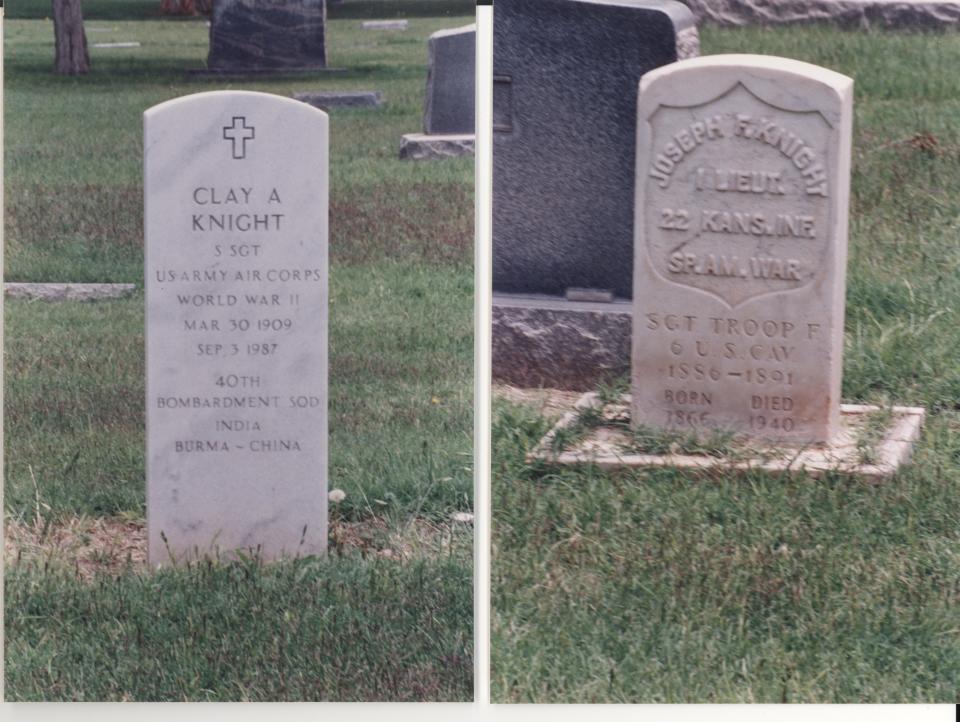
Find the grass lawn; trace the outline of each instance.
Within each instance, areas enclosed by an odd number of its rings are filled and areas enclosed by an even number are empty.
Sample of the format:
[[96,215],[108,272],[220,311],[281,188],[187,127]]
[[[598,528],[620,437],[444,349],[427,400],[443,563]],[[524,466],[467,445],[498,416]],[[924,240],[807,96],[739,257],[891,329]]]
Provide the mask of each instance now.
[[550,427],[537,406],[500,398],[495,409],[493,489],[492,696],[497,701],[578,702],[955,702],[960,694],[960,503],[960,173],[960,36],[851,32],[811,28],[702,30],[703,53],[754,52],[792,57],[828,67],[855,78],[855,121],[843,398],[848,401],[924,405],[930,413],[912,465],[887,484],[873,486],[839,475],[821,481],[763,475],[703,478],[671,470],[604,473],[594,468],[560,470],[524,463],[524,455]]
[[[471,0],[327,0],[328,19],[362,18],[366,19],[457,16],[468,16],[473,14],[475,5]],[[133,20],[162,18],[160,3],[154,0],[84,0],[82,9],[85,20]],[[51,10],[49,0],[14,0],[11,7],[5,8],[5,19],[33,19],[49,17]]]
[[[355,19],[332,19],[328,28],[329,62],[346,73],[226,81],[186,75],[205,64],[208,32],[203,21],[153,18],[154,2],[85,2],[90,42],[139,40],[140,49],[91,49],[92,72],[81,79],[52,76],[53,36],[45,5],[32,16],[25,1],[6,24],[6,281],[134,282],[143,289],[141,114],[147,107],[188,93],[231,88],[278,93],[322,89],[382,89],[387,105],[378,109],[334,109],[330,127],[330,487],[344,490],[347,498],[331,507],[331,556],[264,565],[252,560],[147,573],[143,564],[144,476],[143,295],[117,301],[54,304],[7,301],[5,358],[6,692],[8,700],[472,700],[472,527],[451,517],[472,510],[472,335],[473,164],[471,158],[424,164],[397,160],[400,135],[420,130],[427,57],[426,38],[433,31],[472,22],[472,6],[454,2],[422,1],[443,17],[412,16],[406,32],[364,31]],[[356,17],[397,15],[399,3],[347,1],[341,8]]]

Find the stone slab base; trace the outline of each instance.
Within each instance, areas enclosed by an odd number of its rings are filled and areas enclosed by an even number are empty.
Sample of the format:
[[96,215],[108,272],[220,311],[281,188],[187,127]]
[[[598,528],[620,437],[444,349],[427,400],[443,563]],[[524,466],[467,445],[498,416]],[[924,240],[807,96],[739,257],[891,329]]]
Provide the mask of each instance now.
[[404,135],[401,140],[399,156],[401,160],[425,160],[467,156],[473,156],[475,152],[475,134],[449,135],[430,135],[418,133]]
[[960,27],[960,2],[952,2],[913,0],[682,0],[696,16],[698,24],[707,22],[723,26],[772,25],[795,24],[822,22],[846,28],[925,29],[947,29]]
[[[706,472],[719,472],[760,470],[771,473],[803,472],[816,478],[831,472],[842,472],[874,482],[888,479],[908,461],[925,416],[924,408],[894,406],[889,410],[867,405],[841,405],[841,431],[831,444],[802,446],[753,443],[749,446],[732,444],[728,454],[723,456],[676,453],[658,454],[633,452],[626,447],[630,439],[629,428],[630,394],[623,395],[618,402],[603,405],[597,393],[591,392],[580,398],[574,410],[565,414],[527,457],[528,462],[538,459],[561,465],[593,464],[606,469],[669,467]],[[588,430],[585,435],[565,449],[555,450],[555,436],[577,424],[582,409],[600,409],[604,423]],[[858,444],[870,414],[890,412],[885,428],[866,445]]]
[[408,28],[408,20],[375,20],[371,21],[363,21],[361,24],[362,29],[373,30],[404,30]]
[[4,283],[4,291],[7,298],[25,299],[51,301],[83,301],[122,298],[132,295],[136,289],[135,284],[106,283],[15,283]]
[[336,107],[378,107],[383,105],[383,91],[317,91],[294,93],[293,98],[312,106],[324,110]]
[[594,390],[600,383],[628,375],[630,370],[632,312],[630,301],[614,301],[610,303],[568,300],[549,296],[525,296],[495,293],[493,297],[492,320],[492,371],[494,380],[523,388],[543,387],[570,390]]

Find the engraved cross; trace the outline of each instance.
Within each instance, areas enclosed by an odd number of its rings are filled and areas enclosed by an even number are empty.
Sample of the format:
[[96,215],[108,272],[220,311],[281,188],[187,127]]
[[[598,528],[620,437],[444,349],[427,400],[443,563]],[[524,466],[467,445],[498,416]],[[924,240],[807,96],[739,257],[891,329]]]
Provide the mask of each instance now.
[[246,155],[246,141],[254,139],[255,135],[255,127],[246,125],[246,118],[242,116],[236,116],[232,118],[232,125],[223,127],[223,138],[232,142],[232,157],[235,159],[244,159]]

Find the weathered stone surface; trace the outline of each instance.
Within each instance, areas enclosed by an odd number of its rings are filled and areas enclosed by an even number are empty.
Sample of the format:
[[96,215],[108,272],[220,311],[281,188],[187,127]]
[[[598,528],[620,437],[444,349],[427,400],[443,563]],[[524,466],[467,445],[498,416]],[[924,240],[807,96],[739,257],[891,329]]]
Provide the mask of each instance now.
[[214,3],[210,31],[210,47],[207,64],[209,70],[233,72],[323,69],[326,65],[325,26],[326,18],[325,0],[218,0]]
[[11,298],[51,301],[82,301],[112,299],[128,297],[136,291],[136,284],[107,283],[25,283],[9,282],[4,284],[5,296]]
[[327,309],[328,121],[325,113],[289,98],[245,91],[217,91],[179,98],[148,109],[144,118],[147,380],[147,509],[150,562],[155,564],[219,551],[256,550],[266,559],[284,555],[323,553],[327,540]]
[[595,389],[598,383],[626,376],[630,369],[631,307],[629,302],[595,303],[584,301],[569,301],[552,297],[524,297],[494,294],[492,313],[492,362],[494,379],[524,388],[544,387],[577,390]]
[[337,107],[378,107],[384,104],[382,91],[312,91],[293,94],[294,99],[308,104],[314,107],[324,110]]
[[633,423],[675,429],[720,429],[752,437],[799,443],[827,443],[839,432],[852,116],[853,80],[829,70],[790,59],[750,55],[719,55],[682,61],[648,73],[641,81],[638,109],[636,235],[632,369]]
[[474,134],[448,135],[407,134],[401,137],[400,154],[400,159],[407,160],[427,160],[466,156],[473,156],[475,151],[475,138]]
[[677,60],[688,59],[700,56],[700,49],[699,32],[695,25],[677,31]]
[[[759,470],[775,474],[802,473],[812,477],[821,477],[829,473],[842,472],[875,483],[887,480],[909,461],[914,444],[919,437],[925,414],[924,408],[895,406],[889,409],[873,406],[844,404],[840,408],[840,431],[829,444],[798,447],[757,444],[744,445],[732,442],[727,454],[643,453],[631,450],[632,438],[622,422],[630,420],[631,397],[627,393],[616,403],[604,404],[596,393],[588,393],[578,400],[574,410],[565,414],[527,457],[528,462],[537,459],[560,465],[590,465],[605,469],[674,467],[693,473],[733,473]],[[555,449],[555,439],[561,430],[571,428],[585,409],[595,409],[603,419],[620,423],[603,423],[589,430],[572,444],[572,448]],[[876,413],[887,419],[878,439],[869,444],[863,442],[867,424]]]
[[563,295],[568,287],[607,288],[623,299],[631,296],[632,233],[637,84],[643,73],[695,51],[693,14],[682,4],[665,0],[498,0],[494,16],[493,259],[494,289],[500,292]]
[[708,22],[723,26],[799,24],[821,22],[846,28],[927,29],[956,28],[960,23],[960,2],[927,2],[915,0],[681,0],[693,11],[699,23]]
[[361,25],[362,29],[377,30],[404,30],[408,28],[408,20],[374,20],[372,21],[363,21]]
[[428,42],[428,54],[429,58],[423,127],[424,133],[429,135],[450,134],[475,134],[475,78],[476,24],[471,24],[463,27],[438,31],[431,35]]

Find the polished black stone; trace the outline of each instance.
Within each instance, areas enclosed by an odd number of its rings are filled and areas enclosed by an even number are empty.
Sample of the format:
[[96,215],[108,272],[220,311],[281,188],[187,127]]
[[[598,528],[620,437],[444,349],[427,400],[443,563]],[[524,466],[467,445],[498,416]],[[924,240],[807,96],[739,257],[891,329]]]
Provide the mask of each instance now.
[[493,268],[495,291],[562,295],[571,287],[612,290],[618,298],[632,297],[633,225],[637,90],[641,74],[678,59],[678,34],[695,35],[694,17],[683,4],[667,0],[496,0],[494,15]]
[[216,0],[213,5],[210,33],[210,47],[207,64],[209,71],[251,72],[320,69],[326,67],[325,37],[325,0]]

